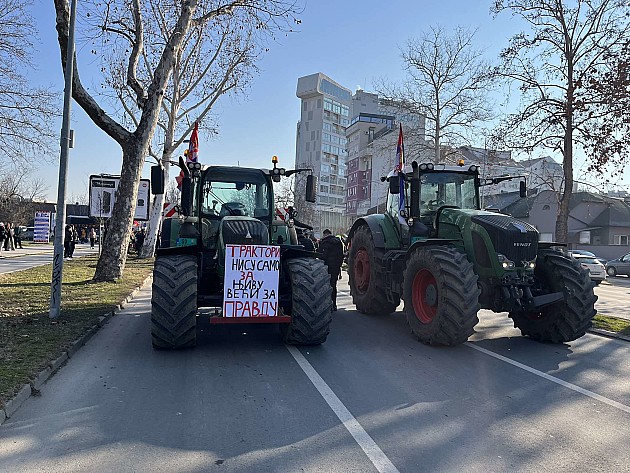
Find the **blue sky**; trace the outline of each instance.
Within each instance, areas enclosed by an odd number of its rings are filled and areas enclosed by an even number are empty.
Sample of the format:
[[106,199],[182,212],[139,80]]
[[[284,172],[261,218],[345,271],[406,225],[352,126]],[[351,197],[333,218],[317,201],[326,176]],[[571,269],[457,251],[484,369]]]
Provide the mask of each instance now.
[[[431,25],[453,26],[459,25],[477,28],[478,47],[486,49],[489,58],[495,58],[510,36],[520,28],[517,22],[505,13],[494,20],[489,12],[491,1],[459,0],[444,0],[440,2],[424,2],[416,0],[396,0],[385,2],[358,0],[307,0],[299,32],[280,38],[270,44],[270,50],[259,64],[261,72],[254,80],[246,97],[235,100],[225,96],[214,111],[220,125],[219,135],[211,137],[200,135],[200,159],[204,164],[231,163],[256,167],[268,167],[272,155],[278,155],[282,166],[292,166],[295,152],[295,132],[301,104],[295,94],[298,77],[320,71],[353,91],[358,87],[371,92],[375,78],[382,77],[397,81],[402,77],[400,50],[409,38],[417,37]],[[86,194],[89,174],[107,173],[116,174],[120,173],[121,153],[119,146],[95,126],[77,105],[72,105],[72,127],[75,131],[75,147],[70,151],[68,197]],[[63,79],[55,30],[55,16],[52,0],[34,0],[35,16],[40,42],[34,56],[38,69],[35,75],[42,83],[50,84],[59,92],[60,104],[63,96]],[[58,152],[37,170],[49,185],[49,200],[56,200]],[[90,56],[79,50],[79,69],[84,86],[99,85],[98,64],[88,62]],[[150,175],[146,166],[144,176]]]

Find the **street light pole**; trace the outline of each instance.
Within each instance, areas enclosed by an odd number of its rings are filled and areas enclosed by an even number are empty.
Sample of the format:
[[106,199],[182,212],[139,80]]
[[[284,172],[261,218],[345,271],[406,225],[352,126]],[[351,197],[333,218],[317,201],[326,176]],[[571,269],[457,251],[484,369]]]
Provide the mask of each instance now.
[[61,292],[63,265],[63,243],[64,233],[67,177],[68,161],[71,134],[70,125],[70,116],[74,61],[74,34],[76,18],[76,8],[77,0],[72,0],[71,4],[66,63],[65,70],[65,82],[63,116],[60,143],[61,147],[56,218],[54,241],[54,254],[51,287],[51,295],[49,317],[54,319],[60,316]]

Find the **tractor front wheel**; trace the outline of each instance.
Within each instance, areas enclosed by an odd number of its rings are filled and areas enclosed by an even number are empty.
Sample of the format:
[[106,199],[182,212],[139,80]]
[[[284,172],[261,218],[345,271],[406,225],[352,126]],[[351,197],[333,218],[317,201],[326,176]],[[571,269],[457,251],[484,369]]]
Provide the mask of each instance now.
[[290,311],[291,320],[290,324],[281,324],[280,327],[284,343],[298,345],[317,345],[326,341],[329,331],[329,327],[332,321],[332,288],[330,284],[330,276],[323,261],[313,258],[296,258],[288,261],[288,267],[291,286],[292,300]]
[[541,250],[537,258],[536,267],[534,274],[535,282],[531,293],[536,296],[557,292],[563,293],[564,299],[557,303],[548,305],[536,311],[512,311],[509,315],[513,320],[515,327],[520,329],[522,334],[536,340],[560,343],[571,341],[583,336],[591,325],[592,319],[596,313],[594,305],[598,297],[594,295],[593,286],[587,270],[582,269],[578,261],[566,256],[559,251],[551,250]]
[[157,349],[175,349],[192,347],[196,345],[197,280],[197,258],[192,255],[169,255],[156,258],[153,272],[151,324],[152,346]]
[[477,285],[477,276],[474,272],[473,267],[465,255],[450,247],[425,247],[414,252],[408,260],[404,281],[404,308],[408,323],[413,334],[425,344],[453,346],[464,342],[474,333],[474,327],[478,322],[477,313],[480,307],[479,302],[480,290]]
[[395,311],[400,302],[399,298],[395,297],[395,304],[387,300],[384,274],[379,274],[375,259],[376,253],[372,236],[367,226],[362,226],[357,229],[352,237],[350,247],[348,265],[350,291],[355,305],[359,312],[367,314],[388,314]]

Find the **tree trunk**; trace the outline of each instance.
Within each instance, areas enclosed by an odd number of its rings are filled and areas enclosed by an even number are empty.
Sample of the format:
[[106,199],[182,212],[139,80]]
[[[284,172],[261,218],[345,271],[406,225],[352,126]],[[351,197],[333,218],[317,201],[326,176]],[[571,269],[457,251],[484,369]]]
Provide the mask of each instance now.
[[121,278],[124,269],[137,200],[140,175],[147,149],[134,141],[130,146],[123,149],[123,159],[120,182],[116,192],[115,201],[103,244],[101,256],[98,261],[93,281],[113,281]]
[[[163,210],[163,206],[165,199],[165,194],[159,194],[155,196],[147,228],[147,233],[139,257],[142,258],[149,258],[153,256],[158,237],[158,233],[161,226]],[[163,160],[165,183],[168,182],[170,165],[169,158]]]
[[556,236],[555,241],[559,243],[568,243],[568,221],[570,210],[570,201],[573,189],[573,159],[572,137],[573,133],[572,126],[572,117],[567,117],[567,128],[565,132],[564,143],[563,163],[564,179],[564,185],[561,198],[559,204],[556,225]]

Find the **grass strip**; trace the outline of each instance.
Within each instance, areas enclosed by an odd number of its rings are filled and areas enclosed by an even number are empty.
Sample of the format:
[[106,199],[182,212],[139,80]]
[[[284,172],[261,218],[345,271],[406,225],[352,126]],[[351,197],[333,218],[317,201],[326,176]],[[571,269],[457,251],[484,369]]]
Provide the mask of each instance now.
[[0,405],[4,405],[24,384],[28,383],[51,361],[55,359],[98,322],[98,317],[112,310],[146,279],[153,269],[153,259],[127,259],[123,277],[117,282],[92,283],[97,260],[96,254],[64,262],[61,316],[55,320],[48,319],[52,268],[50,264],[0,276],[0,373]]
[[593,327],[596,328],[609,331],[628,336],[630,336],[630,321],[625,319],[598,314],[593,318]]

